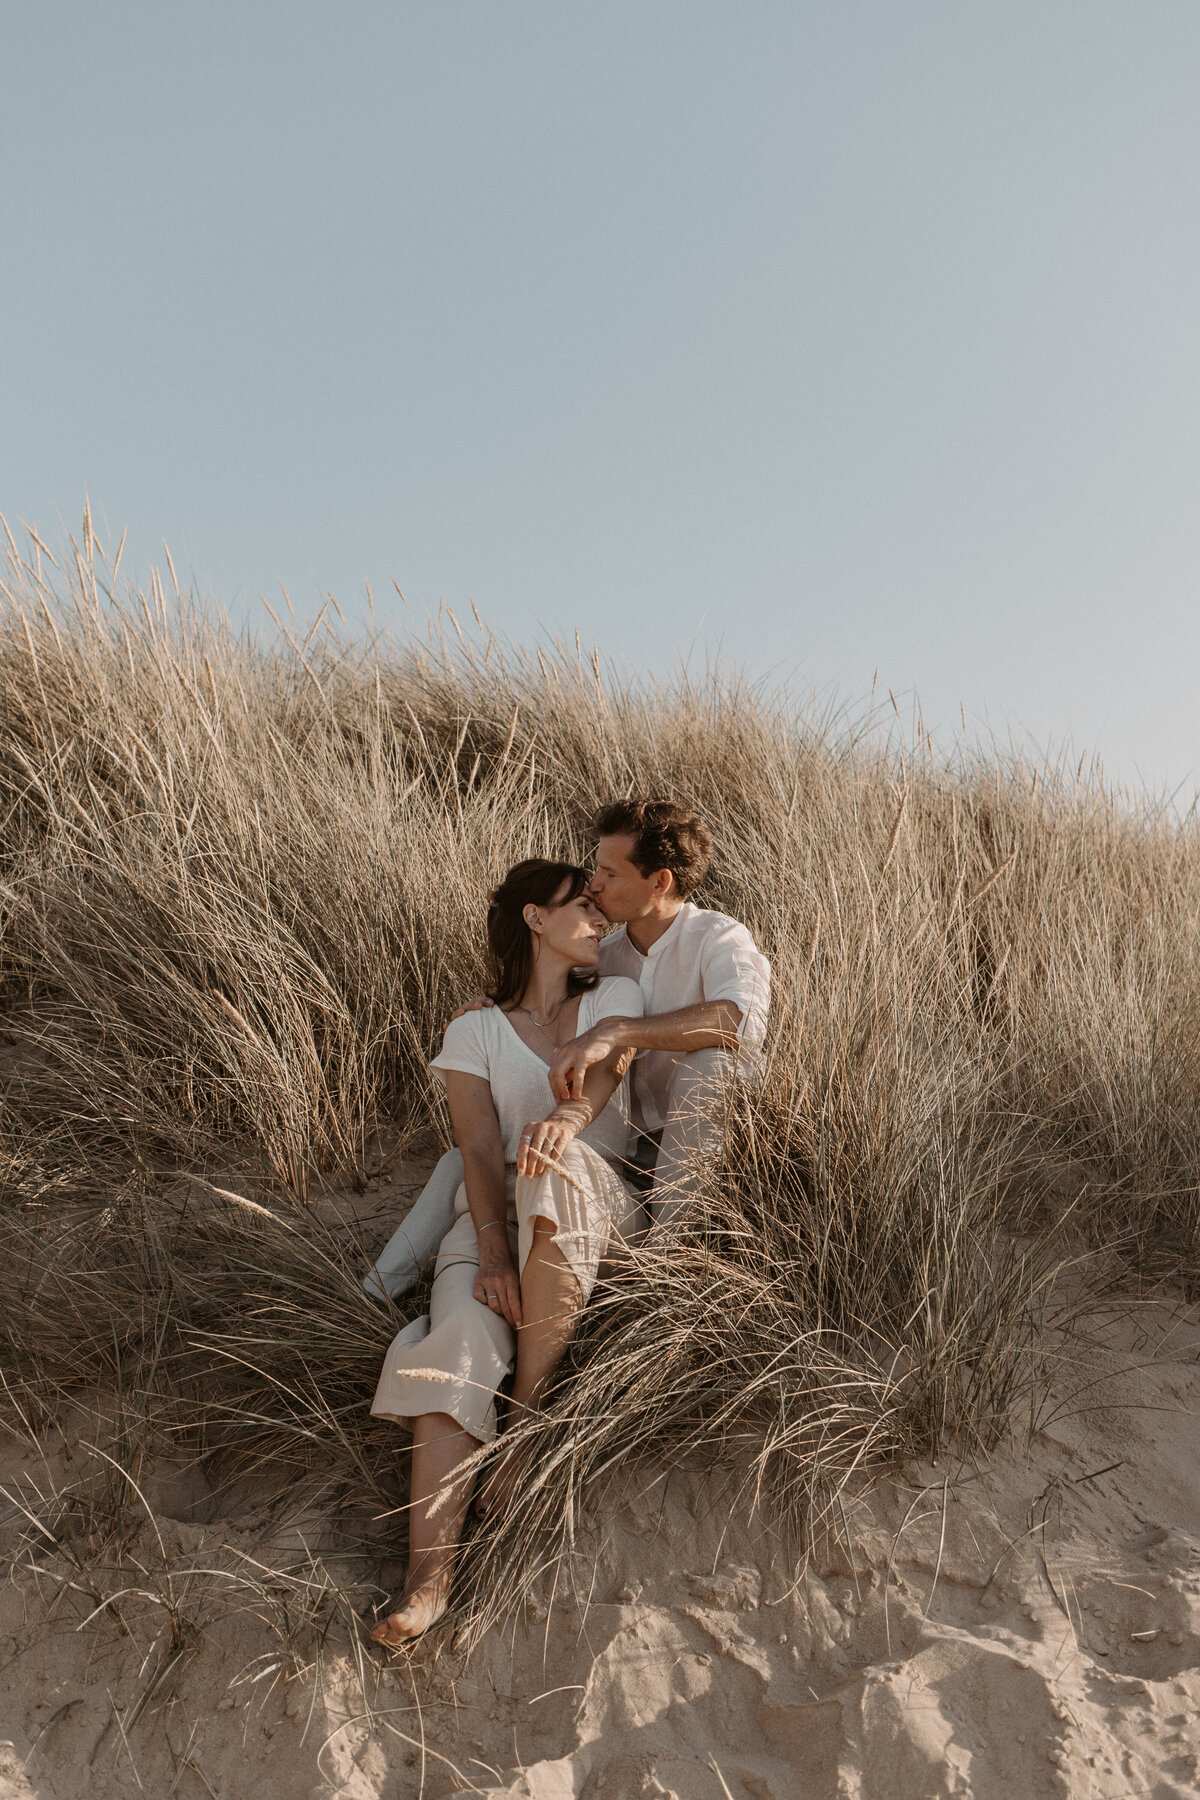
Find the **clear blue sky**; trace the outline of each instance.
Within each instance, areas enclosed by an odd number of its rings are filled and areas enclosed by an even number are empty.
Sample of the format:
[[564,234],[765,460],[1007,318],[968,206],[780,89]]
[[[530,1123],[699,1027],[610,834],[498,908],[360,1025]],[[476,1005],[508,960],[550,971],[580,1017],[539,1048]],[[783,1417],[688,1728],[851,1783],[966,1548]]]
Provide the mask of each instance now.
[[131,567],[145,571],[164,537],[196,586],[240,614],[283,581],[305,613],[331,588],[352,618],[364,616],[364,582],[399,628],[393,576],[419,616],[444,598],[518,640],[579,629],[610,655],[665,672],[691,646],[850,700],[880,684],[920,696],[929,722],[968,720],[1098,750],[1115,776],[1192,789],[1200,748],[1200,6],[1193,0],[804,0],[362,3],[7,0],[1,11],[0,511],[52,535],[78,527],[86,488],[102,530],[129,529]]

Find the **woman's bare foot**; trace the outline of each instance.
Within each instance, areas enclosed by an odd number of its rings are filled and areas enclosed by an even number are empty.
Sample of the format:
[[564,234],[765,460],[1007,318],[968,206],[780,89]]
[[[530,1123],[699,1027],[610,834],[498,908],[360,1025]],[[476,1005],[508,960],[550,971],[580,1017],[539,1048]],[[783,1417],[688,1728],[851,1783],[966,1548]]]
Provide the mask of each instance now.
[[398,1607],[368,1633],[370,1641],[388,1648],[396,1648],[419,1637],[433,1626],[445,1614],[448,1604],[448,1582],[432,1581],[404,1594]]

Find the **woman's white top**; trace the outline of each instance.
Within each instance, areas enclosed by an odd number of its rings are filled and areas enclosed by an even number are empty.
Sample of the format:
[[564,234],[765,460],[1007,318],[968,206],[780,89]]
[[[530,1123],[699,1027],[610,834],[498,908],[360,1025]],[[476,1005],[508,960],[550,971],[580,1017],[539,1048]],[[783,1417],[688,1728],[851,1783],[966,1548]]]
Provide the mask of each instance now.
[[[521,1135],[527,1124],[547,1118],[557,1105],[549,1083],[549,1064],[523,1041],[506,1013],[497,1006],[464,1013],[446,1027],[441,1053],[428,1065],[442,1082],[447,1069],[479,1076],[488,1081],[501,1130],[506,1161],[515,1163]],[[576,1035],[580,1035],[605,1018],[642,1016],[643,998],[637,982],[623,976],[606,977],[580,998]],[[623,1080],[607,1106],[578,1137],[609,1160],[626,1156],[629,1146],[630,1124],[627,1080]]]

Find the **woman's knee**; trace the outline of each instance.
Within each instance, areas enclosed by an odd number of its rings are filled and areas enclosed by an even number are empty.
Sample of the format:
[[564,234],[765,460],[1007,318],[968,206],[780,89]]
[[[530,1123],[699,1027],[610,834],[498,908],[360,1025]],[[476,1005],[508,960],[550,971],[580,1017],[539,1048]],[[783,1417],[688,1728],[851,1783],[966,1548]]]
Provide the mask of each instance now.
[[532,1216],[545,1214],[554,1219],[567,1219],[582,1205],[586,1205],[594,1184],[584,1149],[574,1144],[567,1146],[558,1160],[559,1166],[546,1168],[536,1176],[517,1175],[514,1197],[514,1205],[519,1220],[527,1220]]
[[560,1232],[559,1224],[555,1219],[538,1213],[531,1220],[532,1234],[530,1255],[537,1254],[541,1259],[561,1260],[569,1266],[569,1260],[564,1254],[562,1246],[557,1242]]
[[515,1196],[537,1191],[556,1178],[561,1179],[563,1170],[569,1171],[574,1180],[579,1180],[583,1162],[582,1151],[573,1143],[564,1147],[557,1157],[554,1165],[546,1165],[538,1175],[528,1175],[518,1172],[516,1176]]

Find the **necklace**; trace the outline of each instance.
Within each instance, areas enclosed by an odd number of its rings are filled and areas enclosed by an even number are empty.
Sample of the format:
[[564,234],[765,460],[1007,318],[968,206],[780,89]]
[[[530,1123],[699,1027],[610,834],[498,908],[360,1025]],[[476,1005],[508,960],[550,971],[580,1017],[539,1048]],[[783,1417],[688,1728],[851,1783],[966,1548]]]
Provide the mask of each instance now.
[[556,1029],[553,1038],[551,1036],[548,1023],[538,1019],[530,1009],[522,1004],[515,1009],[524,1013],[543,1036],[556,1049],[560,1046],[557,1026],[566,1004],[565,997],[554,1013],[550,1022],[555,1024]]

